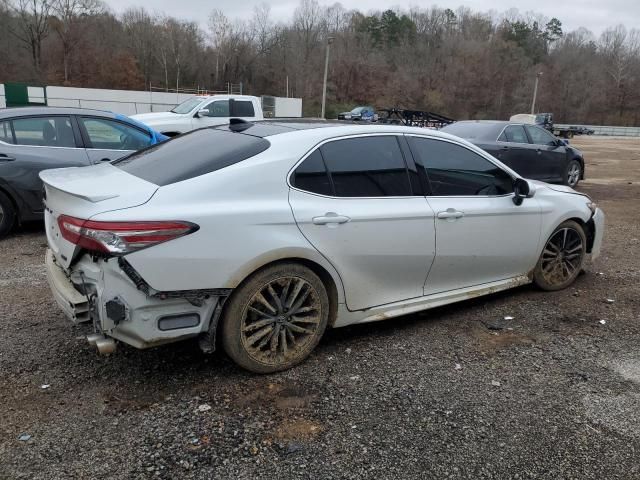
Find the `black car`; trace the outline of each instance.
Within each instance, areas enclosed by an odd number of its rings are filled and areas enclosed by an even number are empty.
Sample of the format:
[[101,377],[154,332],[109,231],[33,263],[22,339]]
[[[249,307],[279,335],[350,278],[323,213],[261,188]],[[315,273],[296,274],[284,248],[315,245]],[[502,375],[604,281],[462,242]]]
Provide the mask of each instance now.
[[568,145],[566,141],[557,138],[543,128],[535,125],[517,123],[506,121],[461,121],[443,127],[441,131],[463,138],[483,149],[524,177],[548,182],[559,183],[574,187],[584,178],[584,161],[582,153],[578,150]]

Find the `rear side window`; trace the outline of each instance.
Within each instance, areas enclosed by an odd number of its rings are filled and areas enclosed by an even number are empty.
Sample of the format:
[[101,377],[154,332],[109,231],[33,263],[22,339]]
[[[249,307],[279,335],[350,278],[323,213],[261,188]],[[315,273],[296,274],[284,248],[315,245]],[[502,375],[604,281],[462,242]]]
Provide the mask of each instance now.
[[11,125],[9,121],[0,121],[0,141],[7,143],[13,143],[13,137],[11,129]]
[[34,117],[15,119],[13,121],[16,143],[20,145],[39,146],[62,147],[72,148],[76,147],[70,117],[58,116],[53,117]]
[[265,151],[271,144],[265,139],[244,134],[206,128],[187,133],[115,161],[112,164],[131,174],[156,185],[163,186],[200,176],[240,162]]
[[233,100],[231,108],[231,116],[236,117],[251,117],[255,116],[255,112],[251,101]]
[[467,148],[453,143],[432,139],[412,137],[408,137],[414,156],[426,169],[432,196],[440,196],[504,195],[513,192],[513,180],[511,176],[491,162]]
[[505,129],[498,140],[504,142],[526,144],[530,143],[527,137],[523,126],[519,125],[508,125]]
[[342,197],[373,197],[396,196],[411,196],[412,192],[406,165],[397,140],[394,136],[369,136],[365,137],[333,141],[323,145],[320,149],[333,183],[335,196]]

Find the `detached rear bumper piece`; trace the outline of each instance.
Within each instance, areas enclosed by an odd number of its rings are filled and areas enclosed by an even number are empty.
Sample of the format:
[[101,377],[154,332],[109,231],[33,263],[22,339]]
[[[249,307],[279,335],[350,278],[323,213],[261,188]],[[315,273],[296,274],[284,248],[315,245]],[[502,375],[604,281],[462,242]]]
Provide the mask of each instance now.
[[47,250],[46,257],[47,278],[55,300],[68,318],[73,322],[92,321],[97,334],[115,339],[141,349],[173,342],[207,333],[216,308],[230,293],[230,289],[213,289],[197,291],[156,292],[138,276],[131,277],[135,271],[125,268],[127,262],[118,262],[117,258],[93,258],[86,254],[67,270],[63,270],[57,263],[51,250]]
[[52,251],[48,248],[45,255],[45,262],[47,273],[47,279],[54,298],[56,302],[70,320],[74,323],[86,322],[90,320],[90,306],[87,297],[75,289],[74,285],[66,275],[63,269],[56,264]]

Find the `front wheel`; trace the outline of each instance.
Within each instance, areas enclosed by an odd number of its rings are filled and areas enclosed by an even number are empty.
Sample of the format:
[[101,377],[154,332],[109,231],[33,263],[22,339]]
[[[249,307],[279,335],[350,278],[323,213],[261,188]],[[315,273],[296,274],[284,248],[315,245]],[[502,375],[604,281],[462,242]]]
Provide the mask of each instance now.
[[227,353],[239,366],[256,373],[270,373],[287,369],[303,361],[318,344],[327,326],[329,315],[329,300],[327,292],[320,278],[312,271],[303,265],[292,263],[282,263],[265,268],[249,278],[234,291],[225,307],[222,326],[222,344]]
[[564,179],[564,184],[573,188],[578,184],[582,176],[582,167],[579,161],[575,160],[571,160],[568,164],[566,168]]
[[586,236],[582,227],[574,221],[565,221],[557,227],[549,238],[534,270],[534,283],[543,290],[552,291],[559,290],[567,287],[575,280],[582,268],[586,254]]

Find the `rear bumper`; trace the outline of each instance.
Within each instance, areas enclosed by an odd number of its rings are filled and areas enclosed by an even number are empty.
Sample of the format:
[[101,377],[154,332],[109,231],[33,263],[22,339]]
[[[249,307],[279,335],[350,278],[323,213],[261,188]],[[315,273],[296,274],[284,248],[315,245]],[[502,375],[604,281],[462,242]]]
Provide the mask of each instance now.
[[[118,265],[117,259],[93,259],[86,254],[66,272],[57,264],[51,251],[47,249],[46,258],[47,277],[54,298],[67,317],[73,322],[92,321],[97,332],[121,341],[137,348],[147,348],[197,336],[207,331],[214,310],[221,298],[213,295],[200,302],[190,301],[177,295],[166,299],[154,297],[148,292],[141,291]],[[86,296],[80,290],[87,292]]]
[[77,291],[73,284],[62,269],[56,263],[52,251],[48,248],[45,255],[45,262],[47,274],[47,278],[51,291],[56,302],[68,318],[74,323],[86,322],[90,320],[89,309],[89,302],[86,296]]

